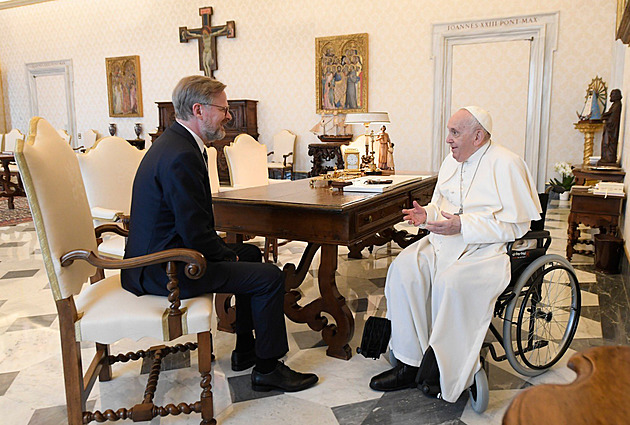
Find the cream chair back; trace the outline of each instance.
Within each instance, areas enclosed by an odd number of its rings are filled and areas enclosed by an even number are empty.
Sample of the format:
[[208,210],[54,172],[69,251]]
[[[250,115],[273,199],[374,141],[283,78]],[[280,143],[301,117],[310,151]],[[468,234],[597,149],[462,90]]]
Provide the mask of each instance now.
[[65,129],[59,129],[57,130],[60,136],[69,144],[71,143],[71,141],[72,137],[69,135]]
[[[295,148],[296,135],[288,130],[284,129],[275,135],[273,139],[273,154],[271,158],[272,162],[283,164],[283,156],[294,152]],[[292,164],[294,160],[293,155],[287,158],[287,165]]]
[[90,208],[98,207],[122,212],[126,214],[130,213],[133,182],[137,170],[146,150],[139,150],[130,144],[126,140],[116,136],[108,136],[97,141],[95,145],[85,153],[76,154],[85,187]]
[[4,144],[1,151],[8,152],[14,152],[16,149],[17,141],[26,139],[24,136],[18,129],[14,128],[8,133],[4,135]]
[[210,182],[211,192],[214,193],[218,193],[220,190],[220,185],[218,172],[217,159],[217,152],[216,148],[212,147],[205,147],[208,155],[208,170]]
[[239,134],[231,144],[224,147],[224,152],[228,165],[230,176],[231,186],[238,188],[250,187],[268,185],[267,152],[265,146],[259,143],[251,136],[247,134]]
[[61,267],[60,258],[69,251],[79,249],[96,252],[97,245],[88,201],[76,155],[69,145],[47,121],[39,117],[33,117],[30,122],[28,141],[18,141],[15,154],[28,199],[41,248],[45,267],[53,294],[57,301],[79,293],[83,284],[95,273],[96,268],[83,261],[78,261],[69,266]]
[[91,149],[95,144],[98,138],[98,134],[97,131],[91,129],[86,131],[82,134],[83,141],[82,145],[87,151],[87,149]]

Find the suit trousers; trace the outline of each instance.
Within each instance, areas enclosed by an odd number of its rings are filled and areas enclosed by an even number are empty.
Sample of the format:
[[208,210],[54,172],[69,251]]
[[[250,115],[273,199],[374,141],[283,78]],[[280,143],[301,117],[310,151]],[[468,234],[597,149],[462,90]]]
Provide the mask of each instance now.
[[262,262],[262,256],[259,248],[250,244],[227,244],[230,248],[234,250],[239,258],[238,262],[208,262],[206,272],[199,280],[188,280],[182,290],[183,297],[192,297],[207,293],[230,293],[235,294],[236,302],[236,334],[255,331],[256,340],[255,347],[257,357],[263,359],[280,358],[288,352],[288,346],[283,306],[285,290],[284,285],[285,275],[276,265]]

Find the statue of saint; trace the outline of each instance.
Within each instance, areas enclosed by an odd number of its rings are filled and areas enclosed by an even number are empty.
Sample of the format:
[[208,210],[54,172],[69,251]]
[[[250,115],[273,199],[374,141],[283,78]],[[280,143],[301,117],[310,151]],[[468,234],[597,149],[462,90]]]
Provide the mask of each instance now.
[[391,142],[385,126],[381,126],[381,132],[375,137],[379,142],[379,147],[378,166],[381,170],[385,170],[389,169],[388,166],[388,155]]
[[611,105],[608,111],[602,114],[601,118],[605,121],[601,147],[601,158],[598,162],[598,165],[617,165],[617,151],[619,135],[620,120],[622,108],[621,98],[622,99],[621,91],[618,89],[611,90],[610,97]]

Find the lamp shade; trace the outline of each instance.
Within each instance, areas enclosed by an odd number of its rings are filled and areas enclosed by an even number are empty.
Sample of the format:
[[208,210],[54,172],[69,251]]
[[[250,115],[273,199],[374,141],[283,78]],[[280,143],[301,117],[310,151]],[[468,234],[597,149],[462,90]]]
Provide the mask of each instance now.
[[369,112],[367,113],[350,113],[346,115],[345,124],[365,124],[388,123],[390,122],[389,117],[387,112]]

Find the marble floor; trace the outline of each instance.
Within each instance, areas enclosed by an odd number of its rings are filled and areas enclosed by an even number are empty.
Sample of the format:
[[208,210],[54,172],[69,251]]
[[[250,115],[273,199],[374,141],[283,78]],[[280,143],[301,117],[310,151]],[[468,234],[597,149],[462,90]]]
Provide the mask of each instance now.
[[[523,388],[544,383],[566,383],[574,380],[575,374],[565,366],[573,351],[605,344],[630,344],[630,306],[627,281],[620,275],[607,275],[594,271],[592,258],[576,255],[574,261],[582,291],[582,315],[574,343],[561,362],[539,377],[526,378],[513,371],[508,363],[489,362],[490,403],[486,413],[478,414],[471,409],[466,393],[454,404],[427,398],[415,389],[386,393],[372,391],[368,386],[369,378],[389,367],[384,357],[375,361],[355,354],[348,362],[326,357],[323,342],[318,334],[301,325],[288,321],[290,351],[285,360],[287,364],[299,370],[316,372],[321,379],[316,386],[303,392],[287,394],[281,392],[255,393],[249,388],[249,371],[233,372],[230,368],[230,353],[234,344],[234,335],[214,331],[216,361],[213,365],[213,385],[216,416],[220,424],[311,424],[500,424],[504,412],[510,402]],[[0,423],[15,425],[53,425],[66,423],[64,394],[57,315],[44,270],[41,254],[32,222],[0,228]],[[351,345],[354,351],[359,344],[366,318],[373,315],[384,316],[386,305],[383,293],[387,268],[400,249],[394,245],[375,248],[371,255],[366,249],[362,260],[347,259],[347,249],[340,247],[337,283],[355,316],[356,326]],[[140,400],[147,377],[139,361],[113,366],[114,380],[96,384],[88,400],[88,409],[130,407]],[[161,373],[156,403],[196,400],[200,391],[194,351],[189,357],[182,356],[173,360],[173,369]],[[552,201],[547,217],[547,226],[554,238],[550,252],[565,255],[567,203]],[[298,261],[305,244],[292,242],[280,248],[279,265]],[[150,347],[159,341],[144,340],[140,343],[124,340],[113,345],[112,353]],[[198,424],[199,415],[181,417],[155,418],[150,424]],[[317,269],[313,268],[302,287],[305,301],[314,297]],[[81,346],[85,355],[92,355],[94,348],[91,343]],[[178,367],[192,363],[192,368]]]

